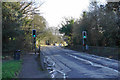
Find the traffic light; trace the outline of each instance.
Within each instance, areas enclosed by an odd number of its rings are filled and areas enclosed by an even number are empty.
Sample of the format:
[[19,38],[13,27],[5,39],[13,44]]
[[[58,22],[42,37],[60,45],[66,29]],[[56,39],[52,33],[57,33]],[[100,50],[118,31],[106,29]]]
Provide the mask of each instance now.
[[86,35],[86,31],[83,31],[83,38],[86,38],[87,34]]
[[87,43],[86,38],[83,38],[83,46],[86,46]]
[[34,29],[33,28],[32,33],[33,37],[36,37],[36,30]]
[[85,33],[84,34],[83,38],[86,38]]
[[87,32],[86,31],[82,31],[83,43],[83,51],[87,50],[86,49],[87,41]]

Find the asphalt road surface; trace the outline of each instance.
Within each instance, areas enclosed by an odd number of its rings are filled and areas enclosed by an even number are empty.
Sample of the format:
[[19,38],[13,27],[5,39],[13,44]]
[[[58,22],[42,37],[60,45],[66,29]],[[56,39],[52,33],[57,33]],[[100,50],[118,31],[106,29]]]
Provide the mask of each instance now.
[[74,51],[73,50],[65,49],[60,47],[54,46],[49,46],[45,47],[42,47],[42,51],[45,55],[45,56],[49,58],[49,61],[51,61],[55,63],[55,68],[60,71],[66,74],[67,78],[119,78],[119,76],[118,61],[116,60],[110,59],[103,57],[92,55],[86,53]]

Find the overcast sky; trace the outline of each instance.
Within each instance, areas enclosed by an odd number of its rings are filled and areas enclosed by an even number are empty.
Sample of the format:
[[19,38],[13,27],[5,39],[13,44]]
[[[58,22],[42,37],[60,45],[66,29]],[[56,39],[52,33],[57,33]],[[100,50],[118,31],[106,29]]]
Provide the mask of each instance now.
[[44,4],[42,5],[40,9],[43,14],[42,14],[47,21],[50,27],[56,27],[60,24],[63,19],[64,21],[64,17],[68,17],[79,18],[81,13],[82,13],[83,10],[87,10],[87,8],[89,4],[89,0],[46,0]]
[[[49,25],[49,27],[57,27],[64,19],[64,17],[68,18],[71,17],[76,18],[78,19],[81,15],[83,11],[88,10],[88,8],[90,0],[42,0],[42,2],[46,2],[40,7],[40,11],[42,14],[40,15],[44,16],[44,17],[48,23]],[[101,0],[103,1],[105,0]]]

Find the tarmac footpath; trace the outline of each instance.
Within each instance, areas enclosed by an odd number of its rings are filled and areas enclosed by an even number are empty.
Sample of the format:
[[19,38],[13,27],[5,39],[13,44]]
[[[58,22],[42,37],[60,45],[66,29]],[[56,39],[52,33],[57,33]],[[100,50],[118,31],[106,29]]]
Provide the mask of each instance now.
[[39,54],[30,53],[23,56],[23,61],[22,68],[19,75],[18,74],[18,78],[50,78],[50,76],[48,72],[47,71],[43,71],[40,69],[40,65],[38,63],[36,59],[38,55]]

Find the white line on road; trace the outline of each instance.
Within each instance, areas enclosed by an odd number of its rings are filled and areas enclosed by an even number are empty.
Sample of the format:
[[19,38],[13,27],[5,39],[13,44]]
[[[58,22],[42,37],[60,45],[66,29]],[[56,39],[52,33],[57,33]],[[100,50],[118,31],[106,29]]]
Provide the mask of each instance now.
[[104,66],[103,66],[99,64],[94,63],[90,61],[83,59],[73,55],[66,53],[68,55],[72,57],[81,61],[87,62],[88,63],[92,65],[92,66],[96,66],[106,68],[114,71],[120,74],[120,72],[117,70]]

